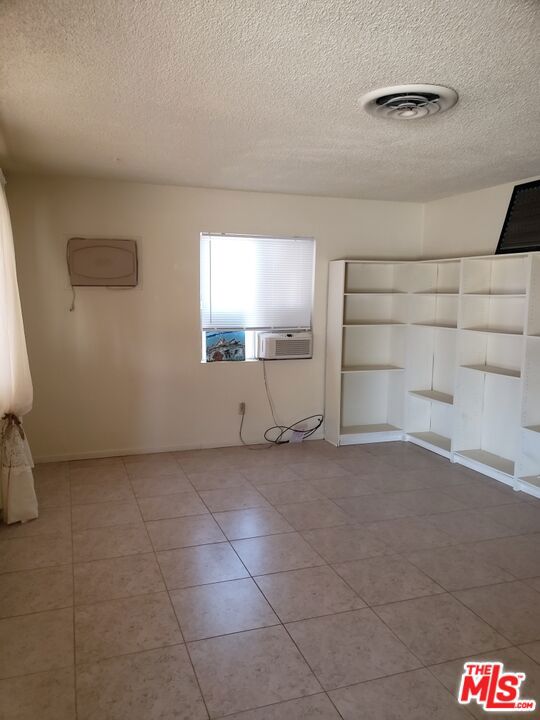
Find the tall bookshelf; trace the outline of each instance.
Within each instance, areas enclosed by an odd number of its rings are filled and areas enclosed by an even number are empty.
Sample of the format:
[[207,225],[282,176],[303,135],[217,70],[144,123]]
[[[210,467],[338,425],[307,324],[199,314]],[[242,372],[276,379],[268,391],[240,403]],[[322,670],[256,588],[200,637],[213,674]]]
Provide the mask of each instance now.
[[339,260],[330,262],[328,303],[325,437],[335,445],[407,440],[540,498],[540,253],[418,261],[375,261]]

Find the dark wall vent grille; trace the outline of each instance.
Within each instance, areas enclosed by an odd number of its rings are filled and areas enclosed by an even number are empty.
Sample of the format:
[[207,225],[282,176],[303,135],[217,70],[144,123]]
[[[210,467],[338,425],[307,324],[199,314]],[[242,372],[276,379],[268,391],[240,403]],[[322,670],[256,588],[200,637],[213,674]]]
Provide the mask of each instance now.
[[495,254],[540,251],[540,180],[535,181],[515,186],[511,198]]

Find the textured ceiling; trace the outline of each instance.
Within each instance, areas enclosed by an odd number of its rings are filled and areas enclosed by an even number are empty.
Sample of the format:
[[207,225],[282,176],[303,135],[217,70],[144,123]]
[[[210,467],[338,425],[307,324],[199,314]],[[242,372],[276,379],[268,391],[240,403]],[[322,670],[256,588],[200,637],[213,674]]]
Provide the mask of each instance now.
[[[0,0],[0,158],[6,169],[66,173],[198,186],[385,199],[426,200],[538,174],[540,170],[540,3],[536,0],[151,0]],[[414,122],[380,121],[360,110],[359,99],[368,89],[410,82],[430,82],[455,87],[461,96],[458,105],[446,114]]]

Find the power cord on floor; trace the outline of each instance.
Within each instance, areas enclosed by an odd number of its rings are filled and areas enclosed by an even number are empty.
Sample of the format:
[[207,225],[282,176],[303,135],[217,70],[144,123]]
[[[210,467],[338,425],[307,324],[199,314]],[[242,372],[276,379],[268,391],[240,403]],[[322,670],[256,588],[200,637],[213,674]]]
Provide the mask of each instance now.
[[[267,429],[264,433],[264,438],[268,444],[263,446],[252,446],[244,441],[242,434],[246,411],[245,405],[241,413],[241,418],[239,430],[239,438],[242,444],[250,449],[255,450],[269,449],[275,445],[286,444],[290,442],[290,438],[284,438],[288,432],[295,433],[302,433],[302,440],[305,440],[315,433],[323,424],[324,418],[324,414],[314,414],[301,419],[288,426],[281,425],[276,418],[276,414],[268,383],[265,360],[262,360],[263,366],[263,375],[266,394],[270,409],[275,425]],[[311,420],[315,420],[314,426],[307,429],[297,427]],[[276,436],[272,438],[268,435],[274,431],[278,431]]]

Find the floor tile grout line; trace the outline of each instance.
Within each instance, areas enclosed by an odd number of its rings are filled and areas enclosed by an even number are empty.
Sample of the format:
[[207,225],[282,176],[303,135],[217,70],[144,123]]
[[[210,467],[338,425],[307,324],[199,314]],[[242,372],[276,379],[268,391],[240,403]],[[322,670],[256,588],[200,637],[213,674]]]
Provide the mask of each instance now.
[[71,468],[69,464],[67,468],[68,484],[68,490],[70,502],[70,519],[71,531],[70,535],[71,549],[71,562],[72,584],[72,598],[73,602],[72,615],[73,647],[73,683],[74,699],[75,719],[77,720],[79,716],[78,705],[77,669],[76,636],[75,598],[76,587],[75,582],[74,544],[73,539],[73,507],[72,498],[71,475]]
[[[202,689],[201,685],[192,660],[179,619],[166,582],[156,551],[153,549],[153,553],[155,562],[157,566],[174,616],[180,633],[186,653],[189,662],[196,682],[200,697],[204,706],[207,718],[211,717]],[[146,533],[152,548],[153,544],[151,540],[145,524]],[[137,497],[136,500],[142,518],[142,512]],[[133,490],[131,479],[129,479],[130,484]]]

